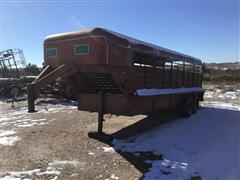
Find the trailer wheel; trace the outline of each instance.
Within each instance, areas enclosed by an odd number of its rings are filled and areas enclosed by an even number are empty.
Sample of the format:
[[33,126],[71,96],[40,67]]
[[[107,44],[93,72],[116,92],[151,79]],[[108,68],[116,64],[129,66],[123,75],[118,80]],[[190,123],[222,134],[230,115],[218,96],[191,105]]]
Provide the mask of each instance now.
[[76,93],[75,88],[73,86],[69,85],[67,85],[64,90],[65,91],[64,94],[67,99],[75,99]]
[[13,87],[10,87],[9,93],[11,97],[15,97],[19,96],[21,92],[20,88],[16,86],[11,86]]
[[184,98],[182,105],[181,112],[181,113],[183,117],[187,117],[191,116],[192,112],[193,114],[194,107],[194,103],[193,98],[189,96],[189,97]]
[[199,100],[197,95],[196,97],[195,95],[194,100],[193,113],[196,113],[198,111],[199,107]]

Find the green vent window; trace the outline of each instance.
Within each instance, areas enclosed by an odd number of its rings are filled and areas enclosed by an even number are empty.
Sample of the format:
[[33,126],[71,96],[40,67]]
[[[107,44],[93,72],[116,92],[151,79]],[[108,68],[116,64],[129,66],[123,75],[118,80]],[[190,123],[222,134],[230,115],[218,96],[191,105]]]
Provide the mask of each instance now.
[[53,58],[57,57],[57,49],[55,48],[49,48],[51,49],[47,49],[46,52],[46,57],[49,58]]
[[80,45],[75,45],[74,48],[74,54],[77,55],[85,55],[89,54],[89,45],[87,44],[78,44]]

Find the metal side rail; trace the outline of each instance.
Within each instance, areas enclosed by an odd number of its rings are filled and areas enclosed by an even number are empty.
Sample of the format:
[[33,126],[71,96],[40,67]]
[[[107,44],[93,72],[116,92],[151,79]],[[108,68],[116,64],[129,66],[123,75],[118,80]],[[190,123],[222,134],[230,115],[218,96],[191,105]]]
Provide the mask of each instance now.
[[36,78],[34,81],[35,82],[42,78],[42,77],[46,75],[52,71],[53,71],[52,67],[49,65],[47,66],[46,66]]
[[[32,83],[28,84],[27,88],[28,96],[28,112],[35,112],[35,105],[34,101],[38,98],[40,91],[40,89],[44,87],[46,85],[53,82],[59,77],[67,77],[72,75],[77,72],[77,69],[75,67],[64,64],[59,67],[48,73],[49,74],[43,73],[45,75],[41,77]],[[46,72],[50,67],[48,66],[42,71]]]

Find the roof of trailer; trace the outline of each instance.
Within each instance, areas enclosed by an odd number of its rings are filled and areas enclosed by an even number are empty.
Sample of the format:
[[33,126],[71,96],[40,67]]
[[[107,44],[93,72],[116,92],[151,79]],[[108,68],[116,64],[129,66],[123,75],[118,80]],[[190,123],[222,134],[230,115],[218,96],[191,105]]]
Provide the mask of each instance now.
[[97,32],[108,33],[120,38],[123,39],[127,40],[130,43],[136,45],[144,45],[150,47],[154,49],[154,53],[158,55],[161,55],[161,51],[164,52],[165,52],[171,55],[180,56],[185,60],[182,60],[191,63],[195,63],[200,64],[202,63],[200,59],[194,57],[181,53],[165,48],[149,43],[121,34],[107,29],[94,27],[96,28],[88,28],[82,29],[75,31],[63,33],[56,34],[50,35],[45,38],[45,41],[58,40],[58,39],[76,37],[76,36],[89,35],[97,34]]

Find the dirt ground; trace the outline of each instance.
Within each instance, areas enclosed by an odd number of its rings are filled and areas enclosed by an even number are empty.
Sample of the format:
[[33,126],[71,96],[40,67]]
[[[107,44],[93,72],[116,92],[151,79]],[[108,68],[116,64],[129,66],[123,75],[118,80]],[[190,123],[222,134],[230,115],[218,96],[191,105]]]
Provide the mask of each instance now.
[[[88,137],[88,132],[96,130],[97,126],[97,113],[91,113],[82,111],[78,111],[76,105],[69,108],[66,102],[62,108],[55,107],[55,101],[50,101],[42,107],[41,103],[35,107],[41,111],[34,113],[27,113],[27,101],[15,103],[15,107],[11,107],[11,104],[2,101],[0,105],[2,120],[1,125],[1,130],[9,131],[13,130],[17,135],[20,140],[10,146],[0,146],[0,178],[15,177],[37,179],[52,179],[56,178],[63,179],[140,179],[147,168],[144,162],[145,158],[140,157],[136,159],[132,154],[122,154],[112,150],[108,144],[99,141]],[[129,136],[129,133],[134,136],[134,132],[139,131],[134,128],[127,130],[123,133],[122,128],[135,124],[146,117],[142,115],[131,117],[118,116],[110,117],[110,115],[105,115],[104,130],[106,133],[125,138]],[[41,169],[40,172],[46,172],[51,164],[57,161],[75,161],[76,163],[71,163],[63,162],[57,169],[60,173],[44,173],[39,175],[29,172],[25,173],[21,171]],[[23,112],[18,114],[15,119],[6,119],[12,117],[14,112]],[[34,125],[28,125],[28,121],[36,120]],[[14,176],[14,172],[20,172],[19,176]],[[146,128],[140,128],[140,131],[144,131]],[[16,123],[22,120],[23,124]],[[147,127],[152,129],[152,126]],[[41,122],[37,120],[42,120]]]
[[204,100],[207,101],[211,101],[228,103],[232,103],[238,105],[240,105],[240,100],[239,102],[240,96],[240,84],[236,82],[237,83],[206,83],[206,81],[203,85],[203,87],[206,91],[205,90],[205,95]]
[[[97,113],[93,113],[77,110],[77,105],[73,102],[51,99],[46,102],[39,99],[36,106],[37,113],[27,113],[27,101],[16,102],[15,107],[11,107],[11,103],[0,101],[0,175],[0,179],[26,179],[85,179],[129,179],[127,180],[141,179],[151,166],[147,160],[162,160],[161,155],[152,154],[151,152],[139,152],[140,155],[137,155],[114,150],[111,146],[111,142],[104,142],[88,137],[88,132],[97,130]],[[170,120],[175,120],[178,118],[171,113],[161,114],[161,122],[153,116],[145,116],[141,115],[132,117],[105,115],[104,132],[118,139],[125,139],[129,137],[134,137],[141,133],[162,125]],[[211,92],[217,88],[208,88]],[[236,98],[231,100],[235,102]]]

